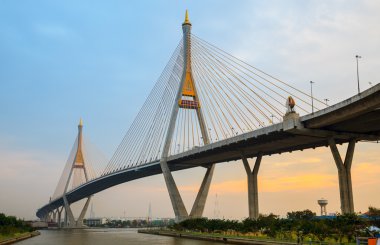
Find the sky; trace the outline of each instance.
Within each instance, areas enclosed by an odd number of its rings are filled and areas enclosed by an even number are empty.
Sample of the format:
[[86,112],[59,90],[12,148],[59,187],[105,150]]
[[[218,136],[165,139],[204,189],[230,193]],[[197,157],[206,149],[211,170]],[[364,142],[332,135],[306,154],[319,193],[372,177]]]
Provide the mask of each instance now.
[[[79,117],[83,118],[85,136],[110,159],[145,100],[182,36],[181,24],[184,19],[184,12],[188,8],[193,33],[253,65],[305,91],[309,90],[309,80],[314,81],[314,95],[321,99],[329,99],[329,104],[337,103],[357,93],[356,63],[355,55],[362,55],[359,65],[361,89],[365,89],[380,82],[379,68],[380,64],[380,2],[375,0],[265,1],[231,1],[225,0],[199,1],[43,1],[1,0],[0,5],[0,212],[34,220],[36,210],[48,201],[56,186],[76,136]],[[328,147],[314,150],[264,157],[259,174],[259,198],[260,212],[285,215],[287,211],[309,209],[318,212],[317,200],[322,197],[329,199],[328,212],[339,211],[338,175],[332,156]],[[93,207],[96,216],[131,217],[145,217],[151,202],[153,217],[174,217],[162,174],[122,184],[97,194],[94,198]],[[242,162],[237,161],[217,164],[204,214],[211,219],[218,212],[220,217],[240,219],[248,216],[246,177]],[[352,171],[355,211],[366,211],[369,205],[380,207],[379,187],[380,183],[379,144],[361,142],[357,145]],[[173,173],[189,211],[205,170],[201,167]],[[344,144],[339,150],[346,150]]]

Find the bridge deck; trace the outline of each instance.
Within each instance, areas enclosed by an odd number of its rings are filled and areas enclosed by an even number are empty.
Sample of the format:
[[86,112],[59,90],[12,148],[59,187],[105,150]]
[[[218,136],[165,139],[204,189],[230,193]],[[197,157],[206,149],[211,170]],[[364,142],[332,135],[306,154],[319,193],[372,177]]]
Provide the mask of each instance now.
[[[283,123],[280,123],[243,134],[205,146],[193,149],[183,153],[169,157],[168,162],[170,169],[174,171],[241,159],[241,151],[248,157],[254,157],[259,154],[268,155],[319,147],[328,145],[327,139],[333,137],[337,143],[344,143],[353,138],[360,140],[380,140],[380,84],[377,85],[363,92],[337,104],[314,113],[306,115],[300,118],[300,124],[290,128]],[[124,170],[100,177],[89,182],[71,191],[67,195],[68,202],[72,203],[116,185],[133,180],[162,173],[159,162],[154,162],[141,166]],[[47,213],[63,205],[63,198],[58,198],[40,208],[37,212],[37,217],[43,217],[43,214]]]

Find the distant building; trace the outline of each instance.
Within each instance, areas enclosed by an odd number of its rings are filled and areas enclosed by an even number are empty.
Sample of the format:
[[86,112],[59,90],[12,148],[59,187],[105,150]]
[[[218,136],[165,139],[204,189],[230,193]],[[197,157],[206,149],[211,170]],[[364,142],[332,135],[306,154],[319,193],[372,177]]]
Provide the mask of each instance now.
[[107,220],[106,218],[91,218],[84,220],[84,224],[91,227],[92,226],[99,226],[104,224],[108,221]]
[[25,223],[32,227],[33,228],[41,229],[44,228],[48,228],[48,223],[43,221],[26,221]]

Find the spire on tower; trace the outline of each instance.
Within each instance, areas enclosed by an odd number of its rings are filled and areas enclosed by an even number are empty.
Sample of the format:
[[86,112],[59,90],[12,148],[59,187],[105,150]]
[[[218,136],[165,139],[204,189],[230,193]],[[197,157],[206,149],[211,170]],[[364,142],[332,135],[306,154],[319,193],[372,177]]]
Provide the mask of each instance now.
[[185,16],[185,20],[183,24],[183,25],[187,24],[191,25],[190,21],[189,20],[188,14],[188,10],[186,10]]
[[78,142],[77,151],[75,159],[74,168],[84,168],[84,160],[82,150],[82,144],[83,144],[82,140],[83,140],[82,136],[82,132],[83,122],[81,117],[79,122],[78,129]]

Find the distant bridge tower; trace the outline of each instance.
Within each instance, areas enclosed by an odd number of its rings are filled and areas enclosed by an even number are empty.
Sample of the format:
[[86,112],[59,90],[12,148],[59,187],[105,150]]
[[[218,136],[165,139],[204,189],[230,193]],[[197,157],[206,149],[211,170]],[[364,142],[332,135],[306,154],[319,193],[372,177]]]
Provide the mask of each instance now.
[[327,200],[323,198],[319,200],[318,201],[319,206],[320,204],[321,212],[321,216],[325,216],[327,215],[327,211],[326,207],[328,203],[328,200]]
[[88,197],[84,206],[77,220],[75,220],[73,213],[70,206],[70,203],[66,196],[67,191],[70,183],[74,184],[80,176],[81,171],[84,175],[86,183],[89,179],[87,166],[86,161],[84,157],[83,150],[83,134],[82,136],[83,122],[81,118],[78,127],[77,147],[76,152],[65,186],[63,194],[64,205],[65,209],[65,213],[64,226],[74,228],[79,227],[83,227],[83,220],[88,208],[91,198],[91,196]]
[[174,131],[178,113],[180,109],[185,110],[195,110],[197,115],[199,125],[204,145],[206,145],[210,142],[199,99],[196,88],[196,84],[192,73],[191,52],[191,29],[192,25],[189,20],[187,9],[186,11],[185,20],[182,25],[183,33],[184,67],[179,87],[173,107],[169,124],[168,131],[166,136],[160,164],[165,180],[174,211],[177,222],[191,217],[196,218],[202,216],[212,178],[215,165],[211,163],[208,167],[192,209],[189,216],[188,214],[175,182],[167,163],[167,159],[172,138]]

